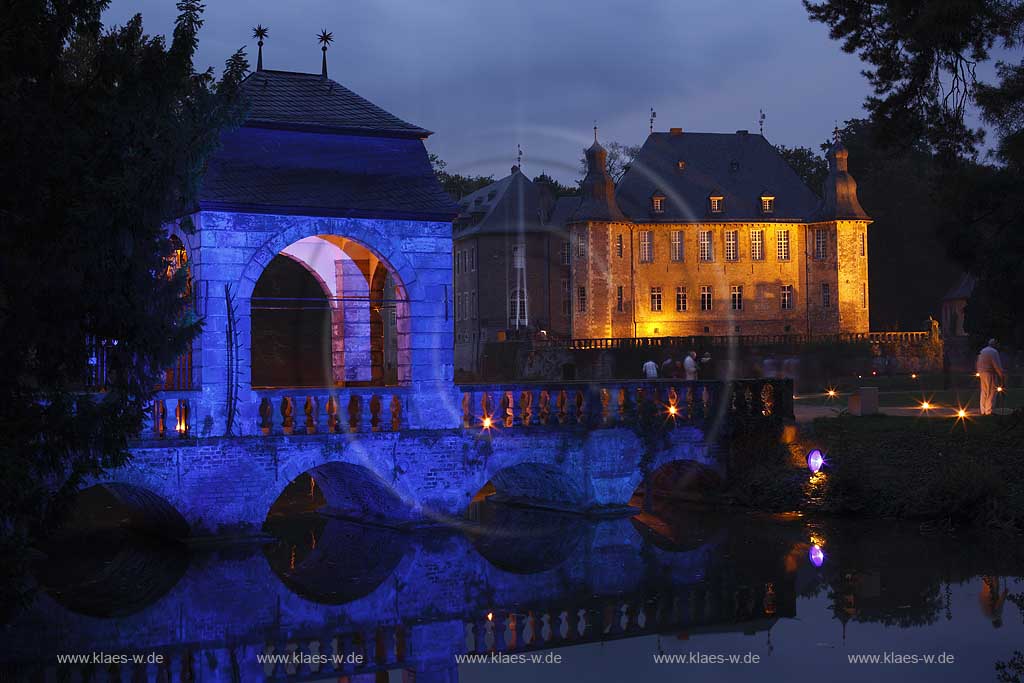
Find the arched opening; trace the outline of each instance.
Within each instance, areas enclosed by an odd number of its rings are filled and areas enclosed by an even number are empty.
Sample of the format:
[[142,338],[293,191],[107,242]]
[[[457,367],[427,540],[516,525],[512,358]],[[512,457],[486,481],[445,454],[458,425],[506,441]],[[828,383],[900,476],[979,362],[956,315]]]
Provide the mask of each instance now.
[[700,463],[690,460],[677,460],[665,464],[658,468],[642,481],[635,490],[629,504],[655,514],[659,514],[681,502],[696,502],[701,500],[708,494],[719,490],[723,484],[721,478],[716,472]]
[[409,307],[406,292],[393,268],[365,245],[343,237],[323,235],[304,238],[286,247],[269,262],[257,281],[250,300],[252,316],[252,385],[258,388],[355,386],[404,384],[410,380],[410,347],[408,343]]
[[344,462],[331,462],[319,466],[300,475],[288,484],[272,505],[267,516],[268,525],[279,519],[312,513],[321,513],[328,516],[357,521],[366,521],[381,524],[400,524],[410,520],[410,508],[388,484],[366,467]]
[[493,474],[489,480],[472,496],[468,516],[473,520],[477,510],[474,506],[484,503],[494,503],[525,507],[541,508],[576,513],[584,512],[590,500],[580,481],[553,464],[526,462],[504,468]]
[[62,532],[69,536],[85,536],[93,534],[127,530],[160,538],[179,539],[189,536],[189,525],[179,512],[165,499],[149,490],[138,486],[122,483],[102,483],[85,488],[77,493],[66,517],[68,521]]

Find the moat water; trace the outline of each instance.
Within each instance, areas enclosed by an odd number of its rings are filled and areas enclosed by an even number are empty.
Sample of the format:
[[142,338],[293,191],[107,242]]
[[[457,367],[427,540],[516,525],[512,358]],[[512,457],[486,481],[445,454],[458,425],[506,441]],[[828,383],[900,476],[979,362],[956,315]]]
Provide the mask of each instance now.
[[[473,511],[473,521],[415,533],[310,515],[276,523],[262,543],[168,545],[130,536],[65,543],[34,563],[35,594],[3,627],[1,654],[12,681],[258,681],[441,682],[758,680],[1021,681],[1024,666],[1024,549],[1010,540],[910,525],[822,522],[795,516],[772,517],[672,508],[628,518],[597,520],[484,503]],[[87,663],[57,663],[71,654],[92,659]]]

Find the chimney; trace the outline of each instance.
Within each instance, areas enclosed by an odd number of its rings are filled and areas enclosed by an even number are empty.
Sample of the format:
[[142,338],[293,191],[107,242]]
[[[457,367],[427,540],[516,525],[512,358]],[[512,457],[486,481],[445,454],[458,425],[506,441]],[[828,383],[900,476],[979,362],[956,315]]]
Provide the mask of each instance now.
[[746,129],[741,129],[736,131],[737,136],[738,135],[744,135],[744,136],[749,134],[749,131]]
[[671,127],[669,133],[674,136],[680,135],[683,133],[683,129],[680,127]]

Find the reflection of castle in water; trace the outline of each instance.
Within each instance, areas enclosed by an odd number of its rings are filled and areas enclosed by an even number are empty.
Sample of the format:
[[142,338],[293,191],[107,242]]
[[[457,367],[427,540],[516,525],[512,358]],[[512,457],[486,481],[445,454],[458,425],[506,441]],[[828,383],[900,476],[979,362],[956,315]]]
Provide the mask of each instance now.
[[[301,680],[367,675],[353,680],[385,680],[383,671],[398,669],[416,671],[416,681],[457,681],[456,653],[525,652],[654,634],[681,636],[730,630],[752,633],[769,629],[778,618],[795,616],[795,571],[787,571],[785,556],[792,543],[775,535],[753,536],[698,515],[657,529],[627,518],[589,523],[578,518],[487,504],[464,534],[445,532],[414,536],[395,530],[312,516],[279,525],[264,551],[219,549],[211,554],[196,554],[177,585],[160,595],[146,584],[166,582],[158,557],[151,554],[126,566],[132,580],[79,576],[61,583],[55,570],[40,576],[61,591],[39,597],[33,607],[5,630],[10,653],[53,668],[54,652],[160,652],[168,658],[161,674],[153,664],[144,673],[174,680],[261,680],[272,676]],[[313,661],[315,655],[361,654],[364,664],[268,666],[257,662],[257,654],[289,652]],[[155,602],[117,611],[114,619],[93,617],[110,586],[139,590]],[[122,666],[110,680],[134,679],[143,672]]]

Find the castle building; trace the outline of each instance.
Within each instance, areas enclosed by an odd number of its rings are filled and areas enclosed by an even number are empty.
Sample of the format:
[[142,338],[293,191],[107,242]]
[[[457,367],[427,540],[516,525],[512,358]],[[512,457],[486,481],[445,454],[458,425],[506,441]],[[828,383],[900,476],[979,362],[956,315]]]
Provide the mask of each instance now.
[[[463,199],[455,226],[455,297],[469,297],[469,317],[456,315],[456,368],[470,370],[482,342],[492,339],[504,320],[506,332],[517,327],[575,339],[673,336],[828,335],[869,332],[867,227],[872,222],[857,200],[856,183],[848,171],[848,152],[838,139],[828,153],[829,170],[821,198],[811,191],[764,136],[743,131],[730,134],[688,133],[677,128],[651,134],[616,185],[607,170],[607,152],[596,139],[586,152],[587,171],[579,196],[546,201],[501,201],[510,187],[529,196],[543,193],[518,171]],[[483,225],[488,235],[486,256],[480,250]],[[471,277],[483,267],[487,286]],[[460,258],[469,258],[469,272],[460,270]],[[522,295],[525,288],[527,315],[521,315]],[[523,280],[518,279],[517,264],[525,264]]]

